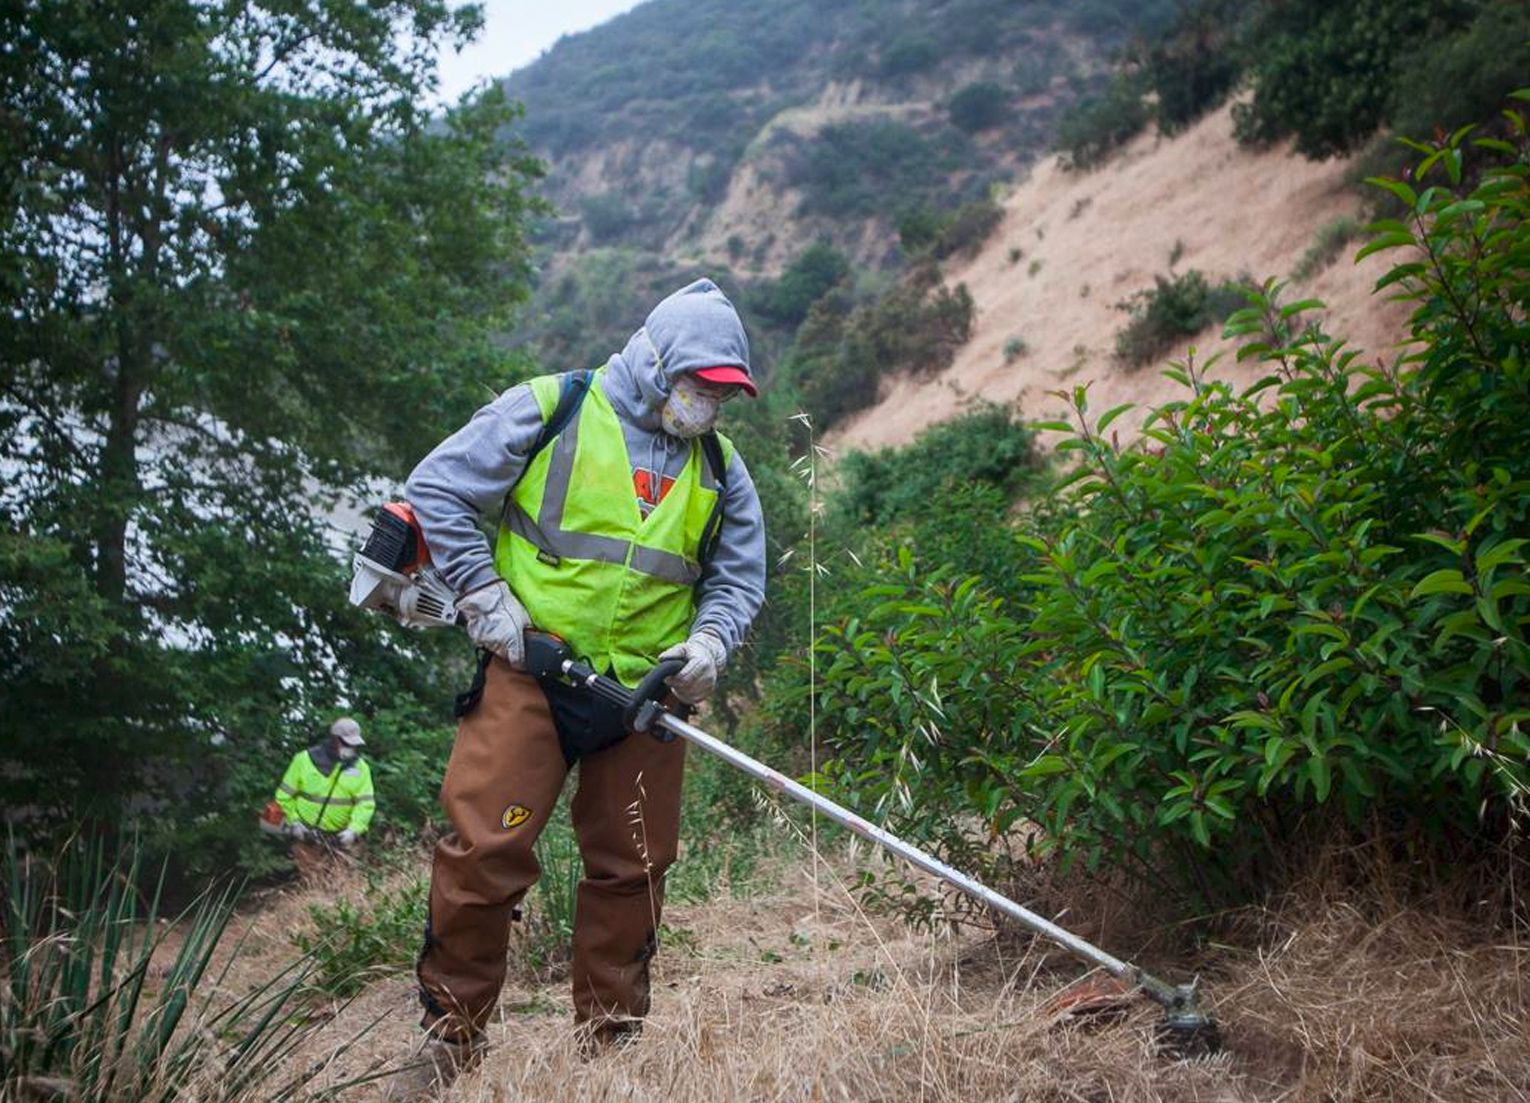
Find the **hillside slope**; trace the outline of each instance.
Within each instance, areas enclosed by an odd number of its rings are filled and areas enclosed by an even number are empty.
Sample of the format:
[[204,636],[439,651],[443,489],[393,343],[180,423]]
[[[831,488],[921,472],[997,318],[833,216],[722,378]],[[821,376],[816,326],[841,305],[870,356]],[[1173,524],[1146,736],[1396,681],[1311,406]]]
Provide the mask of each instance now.
[[[1102,410],[1121,402],[1152,403],[1171,396],[1178,386],[1162,377],[1158,366],[1131,369],[1113,357],[1115,335],[1127,319],[1116,305],[1170,271],[1170,257],[1177,252],[1174,272],[1198,269],[1214,281],[1246,274],[1259,280],[1290,275],[1322,226],[1359,211],[1360,201],[1345,182],[1347,161],[1312,162],[1298,158],[1285,145],[1257,152],[1240,147],[1231,136],[1230,107],[1223,107],[1172,141],[1144,133],[1101,169],[1090,173],[1068,173],[1049,160],[1005,200],[1005,220],[979,254],[948,269],[947,282],[967,284],[976,304],[975,334],[948,369],[929,378],[902,377],[885,384],[881,400],[837,429],[829,443],[845,449],[904,444],[928,425],[953,417],[971,397],[1018,405],[1027,417],[1057,416],[1065,407],[1050,391],[1088,382],[1093,409]],[[1287,290],[1287,300],[1316,296],[1328,305],[1324,326],[1373,358],[1383,356],[1404,331],[1406,308],[1370,294],[1376,280],[1392,263],[1384,254],[1351,264],[1356,246],[1348,246],[1333,265]],[[1215,328],[1182,343],[1159,362],[1183,357],[1193,344],[1200,362],[1216,352],[1229,352],[1213,372],[1239,386],[1264,374],[1253,364],[1237,365]],[[1025,342],[1026,353],[1005,364],[1005,345],[1018,336]],[[1126,436],[1140,425],[1142,413],[1137,411],[1115,423]]]
[[[545,190],[561,214],[546,236],[551,270],[563,271],[571,258],[602,246],[628,246],[665,258],[685,257],[770,275],[816,237],[830,237],[866,266],[886,262],[894,217],[918,205],[945,207],[980,194],[1046,150],[1057,114],[1104,81],[1111,53],[1131,36],[1164,26],[1175,8],[1168,0],[1038,0],[1022,5],[1003,0],[778,0],[743,6],[727,0],[650,0],[590,32],[563,38],[539,60],[504,79],[505,90],[528,109],[519,132],[550,168]],[[994,101],[982,120],[962,120],[952,106],[958,92],[978,88]]]

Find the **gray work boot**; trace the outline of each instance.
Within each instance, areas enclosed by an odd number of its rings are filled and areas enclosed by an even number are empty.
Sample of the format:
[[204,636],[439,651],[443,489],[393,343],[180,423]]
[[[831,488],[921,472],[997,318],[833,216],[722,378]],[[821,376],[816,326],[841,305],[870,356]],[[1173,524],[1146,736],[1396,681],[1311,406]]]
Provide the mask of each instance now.
[[486,1046],[481,1034],[467,1041],[457,1042],[429,1036],[389,1080],[383,1099],[386,1103],[416,1103],[436,1099],[462,1074],[476,1067],[481,1062]]

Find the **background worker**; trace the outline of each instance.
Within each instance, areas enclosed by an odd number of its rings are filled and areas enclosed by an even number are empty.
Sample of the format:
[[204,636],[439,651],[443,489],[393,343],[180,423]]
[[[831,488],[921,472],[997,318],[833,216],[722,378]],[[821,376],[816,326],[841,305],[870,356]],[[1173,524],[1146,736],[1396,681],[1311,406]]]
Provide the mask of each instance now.
[[[738,393],[756,394],[744,328],[731,303],[710,280],[698,280],[660,302],[625,347],[596,372],[546,376],[508,390],[431,453],[412,473],[406,489],[435,564],[457,593],[470,637],[485,652],[474,694],[468,697],[443,785],[442,800],[454,829],[435,849],[426,943],[418,965],[429,1059],[440,1084],[473,1061],[505,977],[508,928],[514,910],[540,872],[533,848],[576,761],[580,782],[570,808],[586,874],[577,890],[572,976],[575,1017],[590,1049],[634,1034],[649,1008],[648,963],[655,950],[665,871],[677,855],[684,744],[625,733],[618,713],[578,690],[523,673],[524,633],[531,626],[557,634],[596,668],[631,687],[664,656],[683,657],[687,665],[669,681],[675,696],[692,705],[709,697],[730,654],[738,647],[764,600],[765,554],[763,511],[743,461],[714,429],[721,403]],[[504,519],[492,551],[477,524],[481,513]],[[567,423],[549,440],[561,411]],[[567,396],[581,394],[571,416]]]
[[360,756],[365,743],[358,722],[345,716],[333,722],[325,739],[293,756],[274,797],[284,814],[286,833],[296,840],[292,854],[304,876],[320,870],[332,848],[325,844],[351,845],[368,830],[375,811],[375,795],[369,766]]

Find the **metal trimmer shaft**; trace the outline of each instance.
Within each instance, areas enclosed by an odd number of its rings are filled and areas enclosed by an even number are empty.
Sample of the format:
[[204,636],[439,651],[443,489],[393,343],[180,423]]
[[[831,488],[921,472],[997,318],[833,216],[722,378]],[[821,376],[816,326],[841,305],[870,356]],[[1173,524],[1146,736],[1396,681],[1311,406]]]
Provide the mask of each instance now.
[[819,811],[833,821],[983,903],[1147,995],[1164,1009],[1163,1029],[1165,1048],[1183,1057],[1215,1052],[1220,1046],[1220,1034],[1213,1019],[1199,1007],[1195,983],[1176,986],[1110,954],[856,814],[669,712],[657,700],[665,691],[664,679],[684,663],[661,663],[633,691],[569,656],[562,642],[535,632],[528,634],[528,668],[535,673],[558,675],[624,707],[628,726],[639,733],[658,730],[682,738],[744,772],[771,789]]
[[878,845],[1057,944],[1082,959],[1100,967],[1132,987],[1139,988],[1167,1010],[1177,1012],[1195,1005],[1194,986],[1173,986],[1130,963],[1121,960],[827,798],[668,712],[661,712],[653,723],[736,767],[768,787],[813,808],[860,837]]

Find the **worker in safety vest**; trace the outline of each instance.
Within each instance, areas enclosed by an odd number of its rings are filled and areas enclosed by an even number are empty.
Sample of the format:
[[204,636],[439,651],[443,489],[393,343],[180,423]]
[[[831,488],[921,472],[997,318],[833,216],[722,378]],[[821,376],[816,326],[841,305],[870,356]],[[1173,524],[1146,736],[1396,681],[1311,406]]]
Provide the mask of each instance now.
[[350,846],[368,830],[375,811],[375,797],[369,765],[359,756],[365,743],[356,720],[346,717],[334,721],[325,740],[294,755],[274,797],[285,817],[285,833],[296,840],[293,857],[304,874],[316,872],[322,865],[327,852],[322,843]]
[[[634,1035],[649,1007],[648,963],[655,950],[666,871],[677,854],[684,743],[626,734],[618,710],[576,689],[523,673],[523,633],[531,627],[557,634],[594,667],[632,687],[663,657],[684,657],[686,666],[668,682],[675,697],[692,705],[705,700],[763,604],[766,536],[758,495],[741,457],[714,428],[721,405],[738,394],[756,395],[745,330],[732,304],[715,284],[703,278],[661,301],[623,349],[597,370],[539,377],[502,393],[418,465],[405,488],[435,565],[459,596],[458,608],[483,657],[474,690],[459,701],[460,724],[443,783],[442,802],[454,829],[435,849],[426,940],[418,968],[428,1041],[424,1051],[440,1085],[473,1060],[504,980],[509,922],[540,869],[532,850],[575,763],[580,775],[570,812],[584,863],[573,934],[573,1002],[581,1038],[590,1050]],[[501,519],[493,549],[477,525],[484,513]],[[560,414],[567,421],[551,440],[545,434]]]

